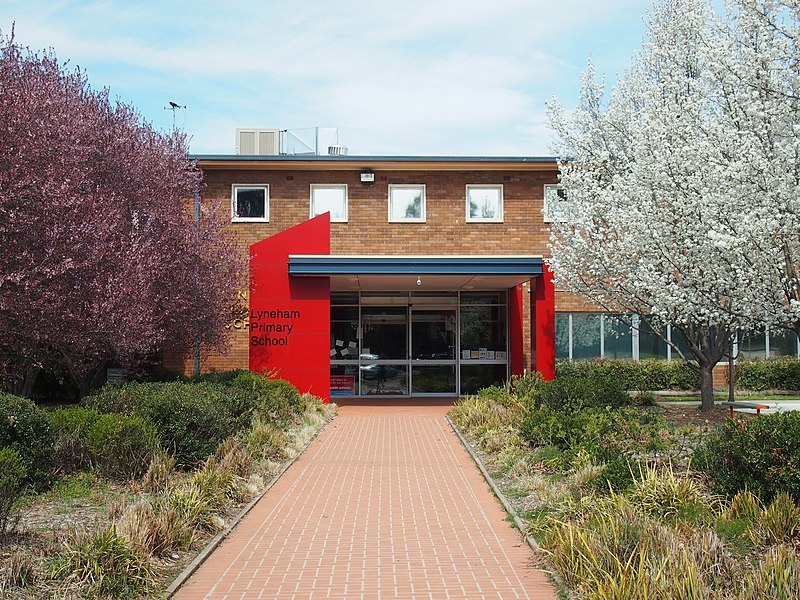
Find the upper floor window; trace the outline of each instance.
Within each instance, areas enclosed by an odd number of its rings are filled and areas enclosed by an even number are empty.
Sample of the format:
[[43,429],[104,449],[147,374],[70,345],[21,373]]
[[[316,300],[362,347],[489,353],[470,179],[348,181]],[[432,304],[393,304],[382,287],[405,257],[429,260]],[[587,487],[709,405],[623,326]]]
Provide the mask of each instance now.
[[426,218],[425,207],[425,185],[389,185],[389,222],[425,222]]
[[269,222],[269,187],[266,185],[254,185],[234,184],[232,187],[232,222]]
[[564,222],[568,220],[568,199],[567,190],[561,186],[557,185],[544,185],[544,208],[543,213],[545,222]]
[[503,222],[503,189],[502,185],[467,185],[466,192],[466,218],[467,222]]
[[348,189],[346,185],[311,184],[311,193],[310,218],[329,212],[331,222],[347,222],[348,218]]

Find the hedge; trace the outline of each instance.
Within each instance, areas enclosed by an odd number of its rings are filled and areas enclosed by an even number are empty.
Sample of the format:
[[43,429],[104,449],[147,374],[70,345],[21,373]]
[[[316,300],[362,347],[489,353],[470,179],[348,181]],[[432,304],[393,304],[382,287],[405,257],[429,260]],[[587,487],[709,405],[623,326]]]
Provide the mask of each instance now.
[[626,360],[595,359],[597,360],[577,361],[560,360],[556,361],[556,377],[570,376],[583,378],[593,376],[610,377],[618,380],[625,389],[642,391],[651,390],[688,390],[699,389],[699,375],[687,362],[676,360],[671,361],[652,359],[639,361]]

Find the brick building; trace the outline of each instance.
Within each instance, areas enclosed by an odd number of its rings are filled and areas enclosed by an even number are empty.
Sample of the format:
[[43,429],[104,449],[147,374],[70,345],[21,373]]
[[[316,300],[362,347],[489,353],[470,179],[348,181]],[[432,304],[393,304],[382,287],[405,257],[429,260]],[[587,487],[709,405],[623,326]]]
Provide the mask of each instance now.
[[[657,333],[644,326],[630,328],[577,297],[550,289],[542,258],[547,255],[548,221],[557,217],[561,195],[555,158],[542,157],[413,157],[282,155],[195,156],[204,176],[203,201],[230,215],[232,228],[241,247],[251,249],[251,286],[240,294],[249,308],[247,318],[233,320],[230,326],[230,352],[225,355],[201,353],[199,362],[201,371],[241,368],[276,371],[297,385],[321,395],[400,396],[465,394],[533,369],[551,376],[554,358],[575,360],[601,358],[670,360],[677,355],[662,338],[684,345],[669,328]],[[798,339],[792,332],[767,331],[740,341],[741,357],[799,356]],[[167,360],[166,365],[192,373],[192,357],[185,361]],[[715,371],[716,385],[724,385],[725,368]]]
[[[231,225],[240,245],[251,250],[251,289],[242,292],[249,306],[247,318],[232,322],[229,354],[200,354],[200,370],[243,368],[270,370],[317,395],[416,396],[465,394],[535,368],[552,377],[554,358],[554,292],[541,257],[547,253],[548,230],[543,216],[546,196],[557,203],[557,167],[553,158],[324,156],[312,155],[227,155],[194,157],[204,173],[203,201],[231,214]],[[191,358],[186,363],[169,365],[191,372]]]

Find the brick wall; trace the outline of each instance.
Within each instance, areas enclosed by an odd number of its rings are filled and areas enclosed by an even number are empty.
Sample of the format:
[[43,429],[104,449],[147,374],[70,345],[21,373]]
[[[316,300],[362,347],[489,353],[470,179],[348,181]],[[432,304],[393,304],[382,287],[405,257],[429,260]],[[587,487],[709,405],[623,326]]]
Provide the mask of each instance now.
[[[203,203],[212,203],[224,214],[231,215],[232,184],[269,184],[269,223],[230,223],[231,228],[243,253],[256,242],[308,219],[310,215],[310,184],[348,184],[348,223],[331,223],[331,254],[412,255],[547,255],[548,232],[542,216],[544,185],[558,182],[555,170],[486,171],[442,170],[375,170],[375,184],[367,185],[360,183],[360,170],[206,170]],[[426,188],[426,223],[388,223],[388,190],[390,184],[424,184]],[[466,223],[466,188],[467,184],[502,184],[504,221],[500,223]],[[247,333],[232,327],[228,355],[204,352],[200,363],[203,371],[248,367]],[[173,354],[165,357],[165,365],[189,373],[194,369],[190,351],[184,359]],[[529,355],[530,326],[529,293],[524,293],[525,365],[530,364]]]

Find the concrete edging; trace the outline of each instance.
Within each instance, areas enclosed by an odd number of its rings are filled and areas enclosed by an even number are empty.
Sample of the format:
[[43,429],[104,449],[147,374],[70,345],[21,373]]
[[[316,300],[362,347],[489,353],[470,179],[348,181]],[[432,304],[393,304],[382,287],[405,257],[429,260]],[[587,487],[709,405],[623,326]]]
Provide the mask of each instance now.
[[480,459],[475,453],[467,441],[452,421],[449,416],[444,416],[448,423],[459,439],[463,446],[469,454],[477,466],[486,482],[500,502],[504,509],[511,517],[516,527],[530,548],[537,552],[540,548],[538,542],[531,536],[525,533],[527,528],[524,523],[498,486],[497,486]]
[[288,469],[299,459],[319,436],[335,419],[337,415],[333,416],[301,450],[294,458],[286,462],[260,493],[244,506],[240,512],[236,514],[223,531],[214,536],[198,554],[178,575],[166,589],[164,593],[167,598],[171,598],[191,576],[208,558],[212,553],[252,509],[277,482]]

